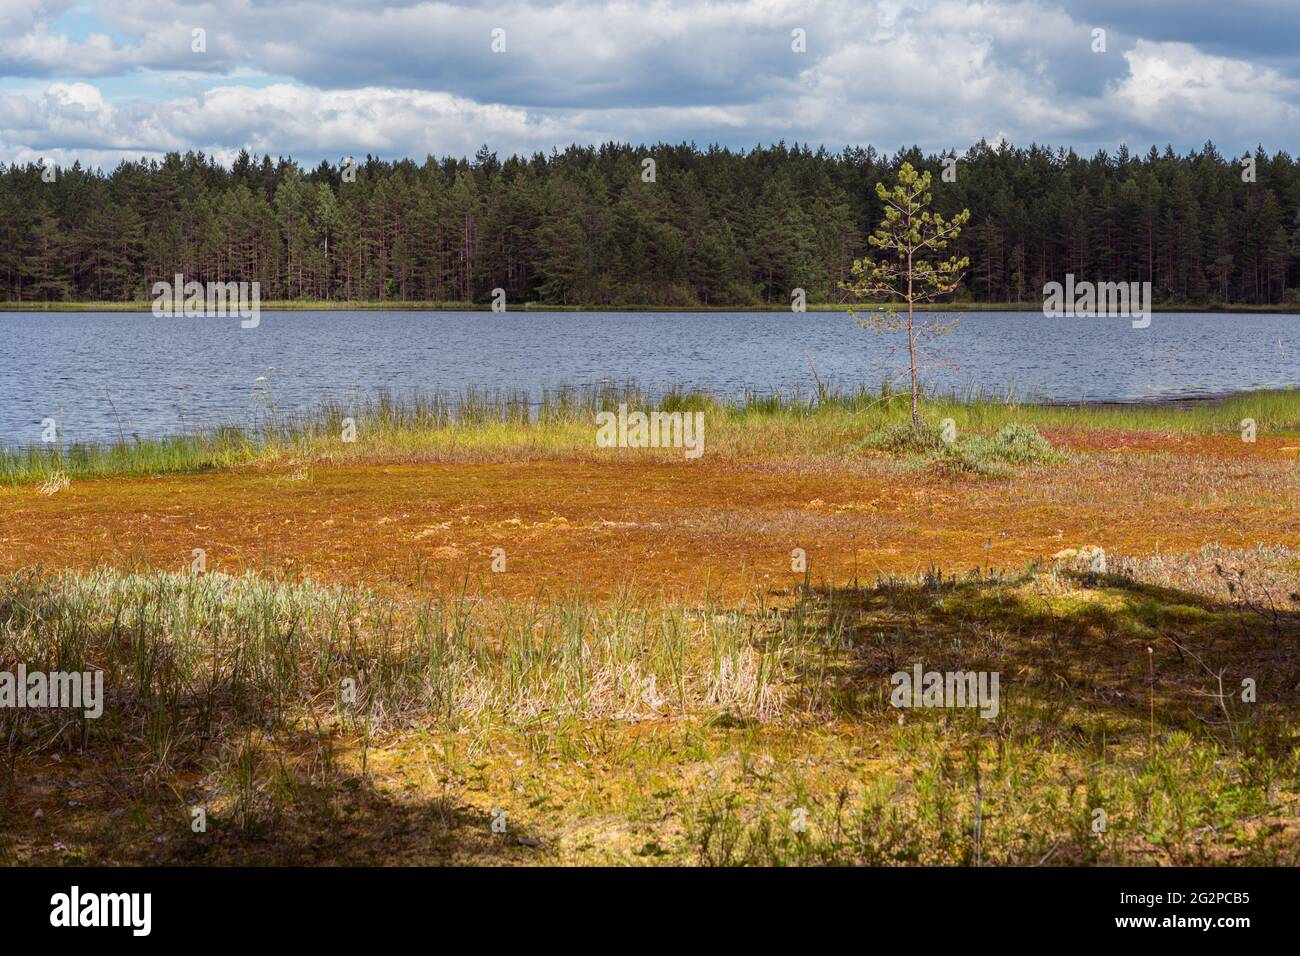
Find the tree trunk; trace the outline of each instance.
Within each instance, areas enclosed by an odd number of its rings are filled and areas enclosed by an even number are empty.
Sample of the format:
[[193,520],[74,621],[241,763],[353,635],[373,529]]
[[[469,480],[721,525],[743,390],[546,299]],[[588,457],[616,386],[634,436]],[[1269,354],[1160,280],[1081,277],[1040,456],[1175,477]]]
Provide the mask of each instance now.
[[913,430],[919,431],[920,427],[919,410],[919,393],[913,315],[913,280],[912,253],[909,249],[908,256],[908,294],[907,298],[908,312],[908,320],[907,324],[911,381],[912,417]]

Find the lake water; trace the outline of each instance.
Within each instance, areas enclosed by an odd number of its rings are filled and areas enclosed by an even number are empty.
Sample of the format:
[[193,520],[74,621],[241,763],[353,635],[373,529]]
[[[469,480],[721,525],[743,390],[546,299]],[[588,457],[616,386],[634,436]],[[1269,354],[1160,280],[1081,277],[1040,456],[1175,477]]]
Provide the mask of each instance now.
[[[0,313],[0,445],[38,443],[43,418],[62,419],[61,435],[70,441],[114,440],[120,431],[151,437],[199,424],[246,423],[253,417],[255,390],[268,388],[278,409],[310,409],[323,399],[417,390],[457,392],[467,386],[527,389],[537,397],[544,387],[635,382],[651,394],[676,386],[740,397],[744,390],[812,390],[808,353],[823,379],[841,387],[908,381],[904,334],[864,332],[844,313],[825,313],[263,312],[258,328],[242,329],[237,318],[156,318],[148,313]],[[1133,329],[1127,318],[1047,318],[1033,313],[971,313],[927,356],[924,381],[941,390],[973,390],[1057,402],[1171,399],[1300,384],[1300,315],[1155,314],[1147,329]]]

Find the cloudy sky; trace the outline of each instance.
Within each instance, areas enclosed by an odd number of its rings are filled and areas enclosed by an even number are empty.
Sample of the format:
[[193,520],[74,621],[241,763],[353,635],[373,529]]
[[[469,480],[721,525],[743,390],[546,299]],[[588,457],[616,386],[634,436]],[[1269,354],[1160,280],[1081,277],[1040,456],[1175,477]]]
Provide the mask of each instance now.
[[[1073,146],[1085,152],[1117,146],[1194,148],[1211,139],[1229,154],[1255,146],[1300,152],[1300,17],[1295,0],[987,0],[856,0],[593,3],[585,0],[521,0],[505,3],[284,0],[0,0],[0,162],[48,159],[105,165],[173,150],[201,149],[227,162],[241,147],[311,161],[372,153],[386,158],[467,155],[486,142],[500,153],[544,151],[573,142],[686,140],[743,147],[782,140],[814,143],[962,149],[981,138]],[[504,31],[504,51],[494,52],[494,31]]]

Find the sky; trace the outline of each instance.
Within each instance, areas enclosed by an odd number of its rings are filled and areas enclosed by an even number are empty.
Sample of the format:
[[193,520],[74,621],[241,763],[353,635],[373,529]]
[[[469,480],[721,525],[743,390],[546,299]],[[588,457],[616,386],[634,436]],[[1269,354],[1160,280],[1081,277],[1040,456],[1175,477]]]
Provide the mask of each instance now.
[[1072,147],[1081,152],[1171,145],[1181,153],[1212,140],[1223,153],[1300,151],[1300,8],[1295,0],[1014,0],[863,0],[592,3],[585,0],[519,0],[507,3],[280,0],[0,0],[0,162],[48,161],[99,166],[193,148],[228,163],[243,148],[308,163],[371,154],[383,157],[468,156],[485,143],[499,154],[545,152],[571,143],[689,141],[743,148],[783,141],[827,146],[872,145],[887,153],[916,144],[927,152],[968,147],[979,140]]

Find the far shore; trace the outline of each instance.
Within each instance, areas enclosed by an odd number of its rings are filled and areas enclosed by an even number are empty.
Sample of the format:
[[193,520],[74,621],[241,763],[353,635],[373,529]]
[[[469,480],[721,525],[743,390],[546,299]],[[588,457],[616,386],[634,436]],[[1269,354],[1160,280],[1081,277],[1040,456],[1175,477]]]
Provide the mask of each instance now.
[[[266,300],[260,304],[261,311],[371,311],[435,312],[493,311],[488,302]],[[709,305],[675,306],[635,304],[605,305],[573,305],[528,302],[506,305],[506,311],[546,313],[559,312],[622,313],[635,312],[658,313],[723,313],[746,312],[791,313],[789,305],[778,303],[767,305]],[[151,313],[153,308],[152,300],[106,302],[0,302],[0,313],[51,312],[136,312]],[[1176,304],[1154,304],[1152,312],[1162,313],[1300,314],[1300,303],[1284,303],[1268,305]],[[955,302],[918,305],[915,311],[944,313],[1017,312],[1042,314],[1042,302],[985,303]],[[808,303],[806,312],[844,312],[851,308],[864,312],[883,307],[866,303]]]

